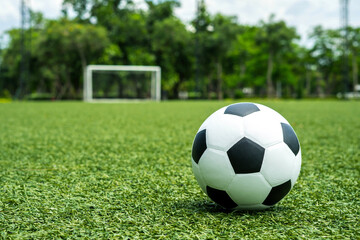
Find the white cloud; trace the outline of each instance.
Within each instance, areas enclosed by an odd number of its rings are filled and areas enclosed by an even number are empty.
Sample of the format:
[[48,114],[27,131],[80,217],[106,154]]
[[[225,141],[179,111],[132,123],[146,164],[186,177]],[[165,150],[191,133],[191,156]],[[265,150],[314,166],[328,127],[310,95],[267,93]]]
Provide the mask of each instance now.
[[13,3],[15,2],[7,0],[6,1],[2,3],[2,5],[0,9],[0,22],[7,21],[7,19],[12,18],[17,15],[19,11],[20,11],[18,6]]
[[191,21],[194,17],[196,12],[196,1],[192,0],[181,0],[181,7],[175,9],[175,14],[187,23]]
[[63,0],[53,0],[49,1],[43,0],[34,0],[32,1],[31,2],[31,9],[35,11],[39,11],[43,13],[46,18],[55,18],[59,16],[61,11],[61,8]]

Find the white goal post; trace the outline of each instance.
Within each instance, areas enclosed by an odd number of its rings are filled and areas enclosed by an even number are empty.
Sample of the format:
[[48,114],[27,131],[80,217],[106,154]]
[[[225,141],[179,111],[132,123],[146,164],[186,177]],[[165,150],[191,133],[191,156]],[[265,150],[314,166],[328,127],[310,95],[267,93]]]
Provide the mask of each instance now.
[[89,102],[94,101],[93,96],[93,71],[103,71],[114,72],[118,71],[137,72],[151,72],[151,99],[157,101],[161,101],[161,68],[158,66],[148,66],[126,65],[88,65],[84,73],[84,81],[83,96],[83,100]]

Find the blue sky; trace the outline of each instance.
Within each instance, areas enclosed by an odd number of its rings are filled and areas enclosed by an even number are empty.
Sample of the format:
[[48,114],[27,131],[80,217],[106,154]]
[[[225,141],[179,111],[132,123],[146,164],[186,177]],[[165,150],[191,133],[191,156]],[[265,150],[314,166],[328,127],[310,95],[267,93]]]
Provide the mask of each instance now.
[[[312,27],[320,24],[327,28],[335,28],[339,27],[339,8],[340,0],[205,0],[208,7],[209,12],[213,14],[219,12],[228,15],[236,15],[240,23],[247,24],[255,24],[262,20],[267,19],[271,13],[275,14],[277,19],[285,20],[288,24],[297,28],[298,32],[302,37],[301,44],[308,44],[306,37]],[[20,0],[1,0],[0,17],[0,34],[9,29],[20,26]],[[43,12],[46,18],[55,18],[59,16],[61,7],[62,0],[27,0],[33,10]],[[184,22],[188,22],[194,17],[196,4],[194,0],[180,0],[181,4],[180,8],[176,9],[176,15],[181,18]],[[349,24],[355,26],[360,26],[360,0],[349,0]],[[142,0],[134,0],[137,2],[142,2]]]

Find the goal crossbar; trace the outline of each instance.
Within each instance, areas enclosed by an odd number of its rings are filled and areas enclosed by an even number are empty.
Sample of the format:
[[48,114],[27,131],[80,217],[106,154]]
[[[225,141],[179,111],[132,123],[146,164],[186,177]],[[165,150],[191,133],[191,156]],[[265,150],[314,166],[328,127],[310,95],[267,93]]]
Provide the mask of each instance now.
[[92,85],[93,77],[93,71],[118,71],[139,72],[151,72],[151,96],[152,100],[159,101],[161,100],[161,68],[158,66],[151,66],[129,65],[88,65],[84,73],[84,85],[83,100],[88,102],[93,101],[93,83]]

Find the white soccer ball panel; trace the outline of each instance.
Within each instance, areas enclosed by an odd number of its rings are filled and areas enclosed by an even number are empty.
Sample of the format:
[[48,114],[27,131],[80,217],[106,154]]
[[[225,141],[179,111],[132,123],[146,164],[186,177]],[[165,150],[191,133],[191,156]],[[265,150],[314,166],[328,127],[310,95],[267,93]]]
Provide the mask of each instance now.
[[213,149],[207,148],[200,159],[199,164],[198,164],[202,178],[205,180],[206,185],[218,189],[225,189],[230,183],[235,175],[234,171],[227,156],[225,152]]
[[270,114],[276,119],[280,122],[286,123],[289,124],[289,122],[280,114],[276,111],[268,107],[261,104],[256,103],[256,105],[260,110],[261,111],[266,112]]
[[239,205],[250,205],[261,204],[266,198],[270,192],[272,187],[270,185],[264,178],[261,173],[255,173],[251,174],[237,174],[232,181],[228,187],[227,192],[231,198],[233,200]]
[[297,155],[296,155],[293,167],[291,180],[292,186],[293,187],[296,182],[298,177],[300,173],[301,165],[301,149],[300,149]]
[[239,205],[235,208],[233,209],[238,210],[263,210],[268,208],[271,206],[267,206],[262,204],[257,204],[253,205]]
[[273,113],[267,112],[259,111],[249,115],[244,118],[244,126],[245,136],[250,139],[257,143],[263,147],[266,147],[274,145],[283,141],[283,134],[281,124],[276,117],[275,118]]
[[207,146],[211,148],[226,151],[237,142],[244,137],[243,119],[237,116],[228,114],[223,114],[210,119],[206,129],[206,138]]
[[223,107],[212,114],[206,119],[200,127],[198,131],[199,132],[207,128],[208,124],[210,123],[212,119],[216,119],[218,116],[223,115],[226,108],[227,107]]
[[295,156],[285,143],[282,143],[266,148],[262,166],[260,171],[268,182],[274,187],[287,181],[292,178],[292,172],[295,159]]
[[197,165],[193,159],[192,160],[192,169],[196,179],[203,192],[206,193],[206,186],[205,182],[202,177],[200,171],[198,164]]

